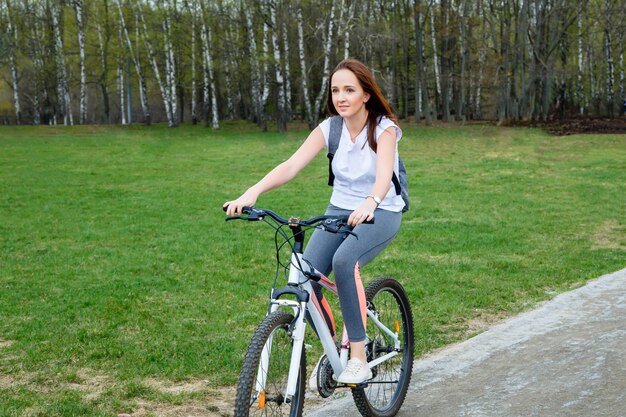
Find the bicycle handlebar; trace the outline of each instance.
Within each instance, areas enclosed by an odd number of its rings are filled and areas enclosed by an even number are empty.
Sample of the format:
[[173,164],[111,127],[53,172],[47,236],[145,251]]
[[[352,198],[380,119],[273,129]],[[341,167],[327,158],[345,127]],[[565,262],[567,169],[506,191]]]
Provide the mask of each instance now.
[[[348,221],[349,215],[343,215],[339,216],[335,215],[321,215],[305,220],[291,217],[287,220],[271,210],[252,207],[243,207],[241,212],[248,217],[236,216],[230,216],[226,218],[226,221],[233,220],[239,220],[258,221],[263,219],[263,217],[268,216],[275,220],[277,223],[293,226],[314,226],[321,222],[325,222],[324,227],[336,228],[346,226]],[[363,222],[367,224],[373,224],[375,219],[373,217],[371,220]],[[227,211],[226,206],[222,210]]]

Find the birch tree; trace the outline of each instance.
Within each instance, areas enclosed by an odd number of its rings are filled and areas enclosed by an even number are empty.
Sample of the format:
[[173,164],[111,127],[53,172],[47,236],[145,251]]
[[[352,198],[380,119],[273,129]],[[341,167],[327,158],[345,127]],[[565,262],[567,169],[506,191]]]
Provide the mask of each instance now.
[[443,121],[449,121],[450,117],[450,108],[451,70],[451,42],[448,23],[449,21],[449,0],[441,0],[440,5],[440,11],[442,38],[441,57],[441,74],[442,82],[441,89],[442,117]]
[[287,126],[285,97],[284,82],[284,78],[282,70],[281,57],[281,52],[278,40],[278,28],[276,18],[276,4],[275,0],[268,0],[268,4],[270,13],[270,25],[273,30],[271,35],[273,50],[276,91],[277,97],[277,116],[276,118],[278,131],[282,132],[286,131]]
[[100,71],[97,82],[101,89],[103,104],[104,118],[106,123],[111,123],[108,84],[108,75],[109,69],[108,67],[109,45],[111,34],[111,27],[109,17],[108,0],[102,0],[102,13],[99,12],[98,4],[94,1],[93,6],[94,25],[96,29],[98,42],[98,46],[100,58]]
[[[618,40],[619,62],[620,73],[619,78],[619,98],[625,102],[621,105],[626,107],[626,93],[624,79],[625,81],[624,70],[625,72],[624,61],[624,45],[623,41],[624,37],[624,27],[620,27],[618,33]],[[626,109],[622,108],[619,113],[626,113]],[[626,15],[626,10],[621,13]]]
[[305,117],[311,130],[315,127],[316,119],[313,115],[313,112],[310,100],[308,77],[308,69],[306,59],[302,11],[302,7],[299,3],[296,7],[296,16],[298,32],[298,44],[301,78],[302,92],[305,111]]
[[458,18],[459,23],[460,53],[459,59],[460,63],[460,72],[459,76],[460,80],[460,84],[458,88],[455,116],[455,120],[461,120],[464,118],[465,110],[465,94],[466,70],[469,53],[467,19],[468,21],[468,4],[467,0],[461,0],[459,8],[460,8],[460,12]]
[[331,50],[333,42],[334,25],[335,5],[336,2],[332,2],[328,24],[328,28],[325,34],[325,40],[323,53],[324,59],[324,63],[322,73],[322,80],[319,92],[315,101],[313,117],[314,116],[316,124],[321,112],[322,104],[327,93],[327,89],[329,81],[328,77],[330,70],[330,66]]
[[[172,11],[169,6],[165,3],[162,24],[164,36],[165,60],[166,88],[168,92],[167,96],[171,121],[168,126],[173,127],[179,125],[178,118],[178,98],[176,89],[177,87],[177,76],[176,61],[174,55],[174,49],[172,43],[172,22],[171,13]],[[173,12],[176,13],[176,1],[173,4]]]
[[481,29],[481,40],[479,46],[479,64],[478,77],[476,85],[474,104],[474,112],[477,118],[482,118],[481,104],[482,88],[484,77],[484,71],[487,48],[486,15],[481,4],[479,3],[478,7],[482,22]]
[[18,31],[15,19],[13,7],[10,0],[6,0],[5,3],[7,11],[7,36],[9,55],[9,61],[11,76],[11,84],[13,92],[13,97],[15,112],[16,124],[21,124],[21,108],[17,66],[16,53],[18,42]]
[[43,49],[39,40],[41,39],[40,34],[43,31],[41,27],[42,23],[40,7],[36,7],[28,1],[24,0],[23,4],[25,15],[34,20],[28,31],[24,25],[24,33],[29,36],[27,43],[27,54],[32,62],[34,79],[33,86],[34,90],[32,93],[31,104],[33,116],[32,124],[37,125],[42,124],[42,104],[48,102],[47,92],[44,86],[44,68]]
[[[436,115],[494,119],[505,121],[526,118],[546,119],[569,106],[582,114],[615,114],[624,95],[623,1],[617,0],[385,0],[343,1],[201,0],[0,0],[5,64],[0,70],[13,94],[8,100],[15,109],[14,121],[21,123],[72,123],[72,100],[76,100],[77,122],[132,122],[132,92],[137,91],[146,124],[154,119],[176,127],[190,108],[192,122],[203,116],[207,125],[218,125],[220,117],[235,118],[243,115],[266,130],[267,101],[272,94],[272,109],[282,130],[295,110],[314,128],[323,110],[332,63],[352,55],[367,64],[379,78],[401,118],[415,115],[417,120]],[[152,116],[149,109],[156,105],[160,110]],[[120,45],[110,40],[119,34]]]
[[[286,23],[287,18],[283,16],[281,25],[282,33],[284,56],[284,81],[285,111],[285,117],[287,121],[291,120],[292,107],[291,84],[290,55],[289,29]],[[290,12],[287,7],[287,12]]]
[[262,127],[265,125],[264,120],[263,104],[261,93],[261,76],[258,51],[254,31],[253,21],[250,8],[244,6],[242,1],[243,12],[245,16],[249,47],[250,51],[250,63],[251,71],[250,78],[252,94],[251,101],[254,115],[257,123]]
[[426,123],[430,124],[430,112],[428,100],[428,94],[427,85],[425,77],[424,58],[424,33],[422,19],[422,0],[414,0],[414,24],[416,49],[415,62],[415,119],[418,124],[423,113]]
[[186,9],[190,11],[191,17],[191,118],[193,126],[197,124],[197,109],[196,111],[197,103],[196,76],[196,36],[197,14],[197,6],[194,0],[191,5],[185,0]]
[[231,58],[231,50],[233,49],[232,32],[230,25],[225,29],[225,42],[227,46],[222,48],[223,66],[225,85],[225,93],[227,113],[228,119],[232,120],[235,116],[235,107],[233,98],[235,98],[239,101],[238,93],[233,92],[233,73],[231,70],[232,65]]
[[212,39],[210,26],[207,22],[207,9],[201,1],[202,13],[202,21],[201,36],[203,60],[204,96],[203,95],[204,105],[204,123],[205,127],[209,127],[209,90],[210,92],[210,107],[212,111],[211,126],[215,129],[219,127],[219,118],[216,85],[213,71],[213,67],[211,53]]
[[[151,118],[147,98],[147,92],[145,79],[143,73],[141,61],[138,56],[138,50],[136,55],[131,41],[126,23],[124,18],[124,14],[122,9],[121,0],[116,0],[119,13],[120,23],[120,28],[126,42],[126,46],[129,55],[134,65],[138,80],[139,88],[140,100],[144,117],[144,124],[148,127],[151,123]],[[123,66],[118,68],[118,75],[123,74]],[[122,104],[122,112],[124,112],[124,108]],[[122,89],[123,87],[123,80],[122,82]]]
[[579,114],[584,114],[585,107],[584,104],[585,101],[584,96],[584,92],[583,77],[584,71],[583,38],[583,29],[582,25],[583,19],[583,15],[582,4],[578,8],[577,25],[577,72],[577,81],[576,96],[578,104]]
[[344,36],[344,53],[343,58],[347,60],[350,56],[350,33],[352,32],[354,15],[357,2],[350,1],[348,6],[347,17],[344,22],[346,28]]
[[436,86],[436,91],[438,96],[441,96],[442,92],[440,76],[440,72],[438,60],[438,56],[436,35],[435,26],[435,17],[434,0],[431,0],[430,9],[430,18],[431,38],[433,54],[433,68]]
[[161,24],[164,35],[164,50],[165,72],[165,83],[163,79],[157,60],[157,54],[150,37],[151,31],[148,30],[141,2],[136,2],[134,6],[134,10],[141,24],[142,31],[141,36],[144,44],[148,51],[148,56],[162,99],[169,128],[177,125],[175,109],[176,95],[172,95],[172,88],[173,76],[172,71],[174,71],[170,55],[171,50],[169,42],[169,37],[167,33],[169,29],[169,24],[166,16],[162,13],[161,20]]
[[60,115],[63,119],[64,125],[73,125],[73,119],[71,109],[71,105],[67,71],[65,63],[65,54],[64,49],[59,7],[54,2],[51,6],[53,30],[55,41],[55,52],[57,68],[57,90]]
[[79,51],[80,81],[79,124],[85,124],[87,111],[87,86],[86,75],[85,50],[85,33],[83,0],[73,0],[73,4],[75,13],[77,28],[77,32]]
[[268,0],[262,0],[258,2],[263,16],[263,24],[262,53],[263,51],[262,59],[263,63],[262,70],[262,96],[261,101],[262,105],[263,117],[261,120],[263,132],[267,130],[267,126],[265,118],[265,106],[269,97],[270,91],[269,73],[268,64],[270,54],[269,52],[270,26],[268,22],[269,18],[265,17],[265,7]]
[[614,113],[615,101],[614,95],[615,77],[614,60],[612,38],[612,27],[611,16],[613,12],[612,2],[609,0],[605,0],[605,15],[604,38],[604,48],[606,63],[606,106],[608,115],[612,117]]

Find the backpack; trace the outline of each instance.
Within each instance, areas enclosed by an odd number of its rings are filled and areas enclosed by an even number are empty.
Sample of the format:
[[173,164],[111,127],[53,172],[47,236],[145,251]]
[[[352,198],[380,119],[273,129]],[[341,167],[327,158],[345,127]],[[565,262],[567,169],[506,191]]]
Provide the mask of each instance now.
[[[328,142],[328,152],[327,156],[329,160],[329,176],[328,185],[333,186],[335,177],[332,168],[332,161],[339,144],[343,124],[343,120],[341,116],[333,116],[330,121],[330,128]],[[395,189],[396,195],[401,195],[405,205],[402,211],[403,213],[409,210],[408,183],[408,178],[405,166],[402,160],[399,157],[399,175],[397,176],[394,170],[392,181]]]

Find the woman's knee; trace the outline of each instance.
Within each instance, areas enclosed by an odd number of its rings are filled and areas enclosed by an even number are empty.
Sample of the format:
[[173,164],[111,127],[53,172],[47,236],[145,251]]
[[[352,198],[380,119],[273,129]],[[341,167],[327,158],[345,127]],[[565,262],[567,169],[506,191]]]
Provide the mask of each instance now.
[[354,270],[358,261],[349,257],[343,256],[334,256],[332,261],[334,274],[336,283],[340,285],[343,280],[354,280]]

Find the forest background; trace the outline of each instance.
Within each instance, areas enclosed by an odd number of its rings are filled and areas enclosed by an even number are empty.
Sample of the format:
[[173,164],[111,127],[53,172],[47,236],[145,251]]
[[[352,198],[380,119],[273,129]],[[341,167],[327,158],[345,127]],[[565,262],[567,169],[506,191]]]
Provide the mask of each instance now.
[[626,10],[625,0],[366,0],[360,1],[330,0],[0,0],[0,73],[5,81],[0,88],[0,122],[6,124],[167,123],[172,127],[190,121],[217,128],[222,120],[243,119],[284,131],[289,121],[298,118],[313,127],[323,115],[329,70],[344,57],[359,58],[372,68],[399,117],[418,121],[488,119],[503,122],[550,119],[568,114],[615,116],[623,113],[624,89],[624,34]]

